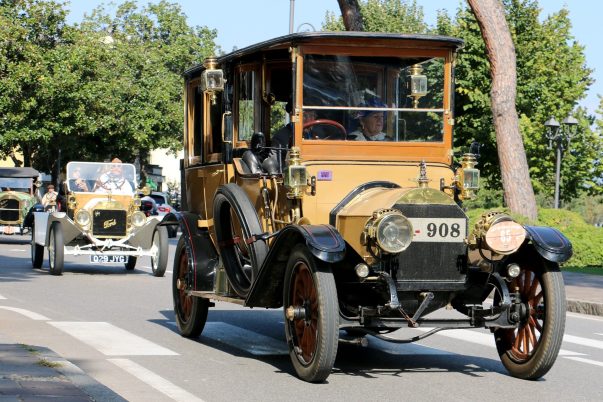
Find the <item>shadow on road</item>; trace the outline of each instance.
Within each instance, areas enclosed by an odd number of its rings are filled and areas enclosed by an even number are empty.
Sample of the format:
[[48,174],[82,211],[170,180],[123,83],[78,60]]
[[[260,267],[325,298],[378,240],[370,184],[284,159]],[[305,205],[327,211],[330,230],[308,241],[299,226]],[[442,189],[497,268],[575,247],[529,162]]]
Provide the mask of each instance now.
[[[430,372],[453,372],[478,377],[487,372],[494,372],[506,375],[506,371],[499,360],[453,353],[417,344],[397,344],[388,342],[369,336],[367,347],[340,342],[335,366],[331,375],[345,375],[360,376],[364,378],[378,378],[384,376],[396,376]],[[272,365],[280,372],[295,376],[288,353],[284,330],[283,314],[281,310],[226,310],[210,309],[206,326],[200,337],[190,341],[242,358],[252,358]],[[167,320],[153,320],[156,324],[164,326],[179,334],[176,324],[174,312],[169,309],[161,312]],[[346,338],[345,332],[341,331],[340,338]],[[200,359],[203,352],[200,346]]]

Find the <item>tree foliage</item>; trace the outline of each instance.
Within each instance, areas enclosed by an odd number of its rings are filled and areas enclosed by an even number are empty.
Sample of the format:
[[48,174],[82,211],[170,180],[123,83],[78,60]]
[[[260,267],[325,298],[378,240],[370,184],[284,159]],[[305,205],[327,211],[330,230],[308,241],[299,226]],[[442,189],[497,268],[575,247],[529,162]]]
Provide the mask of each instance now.
[[[205,27],[189,27],[179,6],[163,1],[139,9],[134,1],[122,3],[112,17],[100,6],[80,25],[66,26],[63,4],[37,0],[1,1],[2,15],[13,15],[6,27],[1,23],[0,38],[18,37],[17,45],[24,47],[21,56],[8,59],[13,69],[23,73],[0,75],[0,86],[14,89],[0,99],[0,115],[12,107],[11,119],[0,120],[0,130],[4,134],[0,142],[0,150],[5,153],[14,147],[21,149],[34,166],[52,172],[60,149],[63,160],[102,160],[116,156],[131,162],[137,156],[145,157],[152,148],[165,147],[177,150],[181,145],[183,119],[181,74],[185,69],[217,51],[214,41],[216,32]],[[44,48],[31,37],[54,38]],[[34,22],[15,23],[23,12]],[[15,97],[24,101],[10,104]],[[15,30],[23,35],[13,35]]]
[[[583,47],[571,36],[571,23],[568,10],[563,9],[540,22],[538,2],[534,0],[503,0],[508,22],[515,44],[517,59],[517,98],[516,105],[533,185],[536,192],[552,196],[554,189],[555,167],[555,153],[548,149],[548,141],[544,138],[545,128],[543,124],[551,115],[561,122],[570,112],[579,120],[578,135],[571,143],[572,152],[564,154],[562,174],[563,181],[561,194],[563,199],[568,200],[584,190],[594,192],[601,191],[600,186],[594,185],[594,178],[601,177],[601,170],[593,169],[595,162],[603,157],[603,142],[589,127],[593,121],[582,108],[576,108],[578,101],[585,97],[587,88],[592,84],[592,70],[587,67]],[[466,7],[460,7],[453,22],[446,16],[440,15],[437,28],[439,33],[462,37],[466,45],[460,54],[456,71],[456,146],[466,146],[475,139],[484,144],[480,165],[483,173],[494,187],[500,187],[500,172],[496,152],[496,144],[490,109],[489,91],[491,85],[483,41],[473,14]]]

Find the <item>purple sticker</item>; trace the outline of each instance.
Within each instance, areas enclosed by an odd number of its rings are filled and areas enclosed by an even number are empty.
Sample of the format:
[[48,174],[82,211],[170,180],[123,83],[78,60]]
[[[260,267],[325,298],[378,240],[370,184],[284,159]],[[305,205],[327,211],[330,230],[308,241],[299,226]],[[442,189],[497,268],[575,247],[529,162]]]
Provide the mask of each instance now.
[[333,176],[332,171],[328,170],[319,170],[317,176],[317,180],[320,181],[331,181]]

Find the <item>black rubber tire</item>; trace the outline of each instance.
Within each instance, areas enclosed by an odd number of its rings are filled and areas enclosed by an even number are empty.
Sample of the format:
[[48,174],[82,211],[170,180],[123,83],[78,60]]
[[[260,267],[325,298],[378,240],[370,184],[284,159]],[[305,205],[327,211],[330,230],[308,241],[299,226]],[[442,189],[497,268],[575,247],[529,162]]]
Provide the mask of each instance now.
[[181,236],[177,244],[174,260],[172,283],[172,289],[176,322],[181,335],[188,338],[197,338],[203,330],[207,319],[209,304],[209,300],[187,295],[185,287],[185,281],[188,269],[188,258],[185,246],[184,238]]
[[49,250],[49,270],[50,274],[55,275],[62,275],[64,264],[64,241],[62,228],[60,222],[53,222],[51,226],[48,250]]
[[30,242],[31,248],[31,259],[33,268],[41,268],[43,263],[44,251],[44,246],[39,245],[35,242],[34,238],[35,234],[34,232],[34,228],[32,225],[31,230],[31,238]]
[[247,244],[245,240],[254,235],[260,235],[263,231],[257,213],[253,205],[245,193],[238,185],[230,183],[219,187],[215,194],[213,211],[216,235],[221,251],[221,257],[230,283],[234,291],[242,298],[246,298],[252,285],[257,277],[260,268],[268,252],[268,247],[264,240],[258,240]]
[[157,226],[153,234],[153,246],[157,247],[158,251],[158,255],[155,257],[151,256],[151,266],[154,277],[163,277],[165,273],[167,267],[169,248],[169,244],[167,228],[164,226]]
[[285,317],[285,331],[291,359],[297,375],[302,379],[309,382],[322,382],[330,375],[336,358],[339,336],[339,316],[337,292],[333,275],[325,264],[318,260],[307,250],[306,246],[300,244],[293,249],[287,264],[283,294],[284,309],[293,306],[305,308],[306,318],[290,320]]
[[135,267],[137,262],[137,257],[135,256],[128,256],[128,259],[126,263],[125,264],[125,269],[129,271],[134,270]]
[[566,302],[563,278],[557,264],[546,261],[534,252],[524,253],[513,261],[519,264],[522,269],[521,274],[509,284],[509,289],[519,288],[522,301],[529,309],[527,319],[522,322],[518,329],[499,329],[494,332],[495,341],[501,361],[505,367],[513,377],[530,380],[535,380],[540,378],[548,372],[555,362],[562,344],[566,315]]

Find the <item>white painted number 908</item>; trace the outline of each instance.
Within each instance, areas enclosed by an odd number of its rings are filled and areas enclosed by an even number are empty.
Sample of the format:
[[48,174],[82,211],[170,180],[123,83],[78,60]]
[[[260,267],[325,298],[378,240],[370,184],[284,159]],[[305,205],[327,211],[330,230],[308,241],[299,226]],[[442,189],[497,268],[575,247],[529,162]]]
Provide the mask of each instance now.
[[457,222],[450,225],[446,223],[442,223],[438,226],[437,224],[433,223],[429,223],[427,226],[427,236],[431,238],[436,237],[437,234],[440,237],[447,237],[449,236],[455,238],[460,236],[460,226]]

